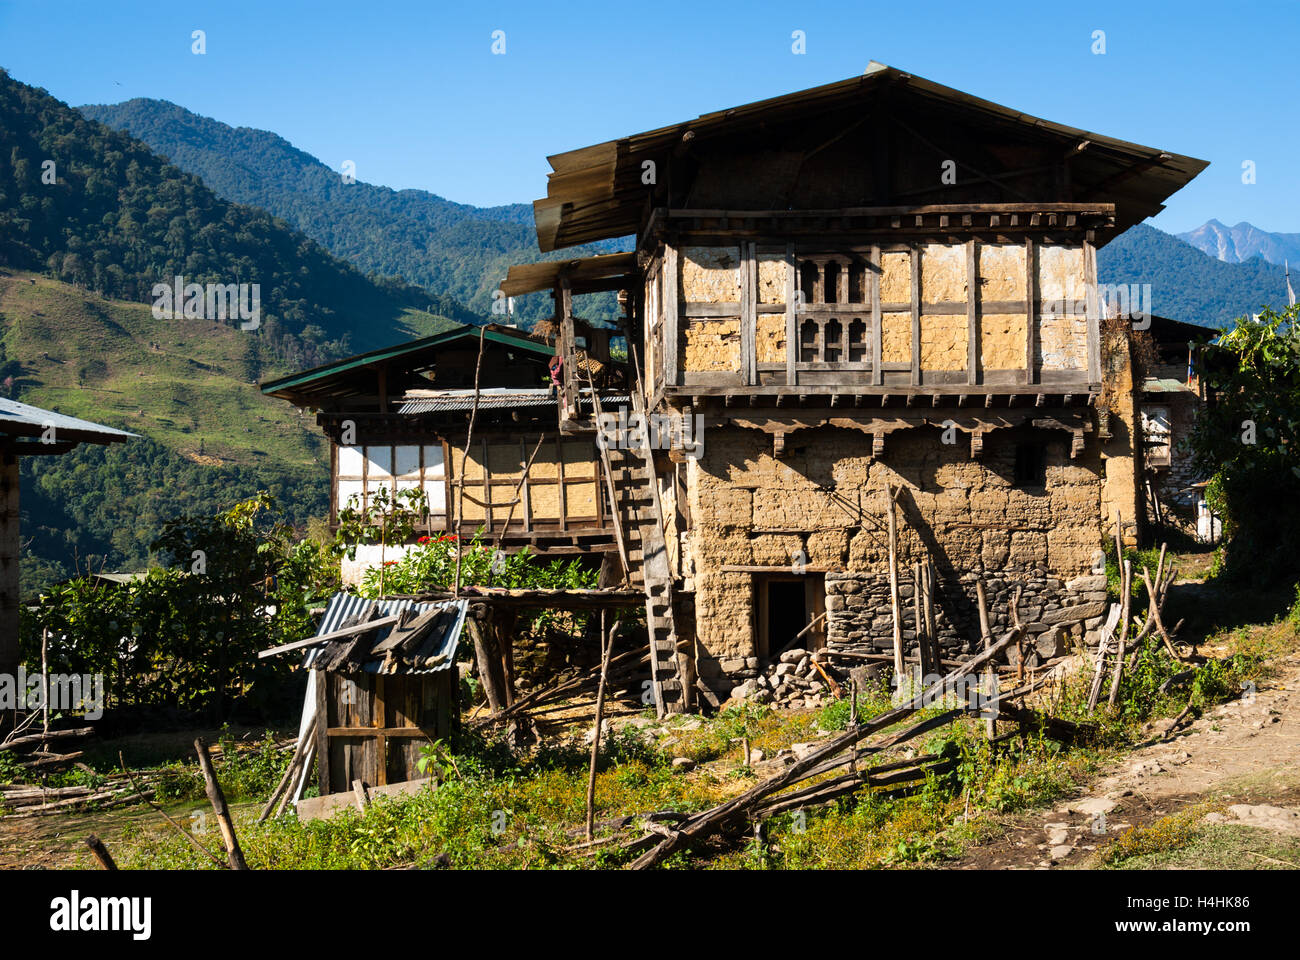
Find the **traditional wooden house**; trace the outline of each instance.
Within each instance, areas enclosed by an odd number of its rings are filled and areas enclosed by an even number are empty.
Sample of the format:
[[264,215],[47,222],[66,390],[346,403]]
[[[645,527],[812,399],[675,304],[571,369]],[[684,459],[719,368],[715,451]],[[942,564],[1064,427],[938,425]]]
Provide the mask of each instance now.
[[[613,524],[597,473],[597,454],[592,435],[563,436],[549,366],[556,352],[552,341],[491,323],[485,327],[460,327],[445,333],[350,358],[263,384],[262,392],[317,411],[317,421],[330,441],[331,521],[336,523],[341,508],[366,506],[381,488],[392,495],[409,488],[423,490],[431,513],[416,535],[438,535],[457,529],[458,480],[464,478],[463,530],[466,537],[481,529],[489,543],[499,539],[507,552],[527,546],[536,552],[602,555],[614,549]],[[608,337],[590,329],[591,343],[577,346],[582,373],[617,393],[624,374],[622,365],[610,359]],[[369,545],[344,565],[345,580],[359,579],[365,568],[401,554]]]
[[[634,235],[635,262],[603,284],[621,290],[634,364],[630,415],[703,425],[703,431],[626,429],[574,369],[579,336],[572,320],[575,281],[596,266],[590,259],[561,263],[552,280],[563,369],[562,432],[601,437],[632,577],[645,588],[657,701],[662,711],[683,710],[697,693],[716,702],[792,641],[870,658],[911,642],[892,615],[914,561],[935,569],[934,630],[948,652],[978,643],[975,580],[983,582],[993,624],[1008,622],[1011,597],[1020,590],[1019,616],[1035,634],[1066,626],[1095,638],[1105,611],[1100,551],[1118,516],[1131,543],[1142,519],[1140,426],[1127,322],[1101,323],[1096,294],[1096,249],[1161,208],[1164,200],[1207,166],[1203,161],[1057,124],[874,63],[858,77],[552,156],[547,196],[533,205],[541,250]],[[675,655],[678,636],[694,641],[691,655]]]
[[[20,601],[20,554],[19,459],[24,456],[47,456],[67,453],[82,443],[108,444],[122,442],[137,435],[7,399],[0,398],[0,462],[4,466],[0,476],[0,628],[0,675],[16,675],[19,662],[18,646]],[[0,730],[7,720],[0,715]]]

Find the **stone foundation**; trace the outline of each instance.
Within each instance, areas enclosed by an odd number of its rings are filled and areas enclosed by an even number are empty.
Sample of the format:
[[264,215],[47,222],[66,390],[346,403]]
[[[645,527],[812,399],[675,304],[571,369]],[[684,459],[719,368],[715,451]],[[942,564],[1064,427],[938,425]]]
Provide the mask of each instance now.
[[[1030,570],[1002,570],[983,574],[991,632],[998,639],[1013,626],[1010,605],[1018,586],[1022,589],[1018,611],[1020,621],[1034,640],[1040,659],[1061,655],[1078,641],[1096,645],[1108,607],[1105,579],[1102,575],[1083,575],[1066,583],[1039,568]],[[827,647],[865,653],[893,653],[893,631],[888,573],[827,573]],[[943,657],[960,658],[982,649],[974,573],[946,577],[940,572],[935,581],[934,610],[938,640]],[[914,588],[909,571],[900,571],[899,595],[903,608],[903,640],[908,653],[916,654],[916,636],[912,601]]]

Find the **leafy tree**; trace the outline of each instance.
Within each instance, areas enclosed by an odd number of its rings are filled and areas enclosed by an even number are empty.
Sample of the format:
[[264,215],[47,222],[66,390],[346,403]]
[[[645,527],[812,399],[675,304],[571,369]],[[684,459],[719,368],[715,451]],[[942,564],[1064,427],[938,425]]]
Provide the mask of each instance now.
[[308,609],[338,588],[337,572],[327,551],[314,541],[295,542],[291,526],[273,516],[274,502],[263,492],[213,516],[188,517],[167,522],[153,547],[174,566],[153,568],[141,579],[118,587],[83,577],[51,588],[24,616],[22,650],[28,662],[38,662],[42,635],[48,638],[52,672],[104,674],[106,690],[115,703],[178,708],[184,712],[210,711],[217,721],[226,720],[235,701],[264,710],[272,705],[277,688],[292,664],[292,658],[257,659],[259,649],[300,638],[311,630]]
[[1191,439],[1200,469],[1212,477],[1209,493],[1210,506],[1223,517],[1227,542],[1224,573],[1260,584],[1295,581],[1297,564],[1295,545],[1300,531],[1300,332],[1296,326],[1300,305],[1279,312],[1267,307],[1254,319],[1239,317],[1234,328],[1202,351],[1199,372],[1215,393],[1214,401],[1199,416]]

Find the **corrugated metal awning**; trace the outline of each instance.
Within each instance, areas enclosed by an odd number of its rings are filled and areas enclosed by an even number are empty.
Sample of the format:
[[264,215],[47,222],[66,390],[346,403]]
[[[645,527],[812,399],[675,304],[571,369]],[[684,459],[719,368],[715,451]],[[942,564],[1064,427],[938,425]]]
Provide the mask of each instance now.
[[112,443],[134,438],[138,435],[5,398],[0,398],[0,432],[21,436],[40,436],[47,428],[53,428],[55,437],[59,439],[75,439],[87,442]]
[[[409,599],[373,600],[346,593],[336,593],[330,600],[316,635],[322,636],[336,630],[349,618],[365,614],[373,608],[377,608],[380,617],[390,616],[409,610],[419,614],[434,610],[445,611],[448,615],[432,634],[421,643],[414,656],[434,663],[420,668],[403,668],[396,672],[408,675],[421,675],[452,669],[468,605],[466,600],[450,600],[438,602],[419,602]],[[308,648],[301,665],[309,669],[328,644]],[[363,663],[362,670],[368,673],[379,673],[383,658],[377,658]],[[376,633],[372,646],[383,642],[393,628],[380,628]]]
[[[468,411],[474,408],[473,391],[456,390],[438,394],[432,391],[421,391],[419,396],[407,396],[398,408],[397,413],[408,415],[443,412]],[[558,399],[545,388],[536,391],[482,392],[478,406],[479,410],[556,407]],[[602,396],[602,405],[630,404],[630,396],[624,395]],[[590,409],[593,403],[589,397],[582,397],[582,403],[585,409]]]

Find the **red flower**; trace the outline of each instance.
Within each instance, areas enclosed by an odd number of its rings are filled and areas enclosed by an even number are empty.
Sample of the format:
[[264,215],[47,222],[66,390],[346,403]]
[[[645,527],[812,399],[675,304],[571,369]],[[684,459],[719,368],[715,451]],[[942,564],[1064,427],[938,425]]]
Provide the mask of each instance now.
[[397,561],[393,560],[395,561],[385,561],[383,565],[385,566],[389,566],[393,565],[397,563]]
[[425,544],[431,541],[429,536],[422,536],[416,541],[420,544]]

